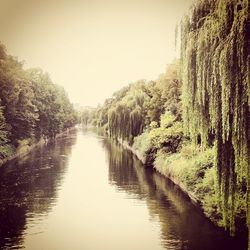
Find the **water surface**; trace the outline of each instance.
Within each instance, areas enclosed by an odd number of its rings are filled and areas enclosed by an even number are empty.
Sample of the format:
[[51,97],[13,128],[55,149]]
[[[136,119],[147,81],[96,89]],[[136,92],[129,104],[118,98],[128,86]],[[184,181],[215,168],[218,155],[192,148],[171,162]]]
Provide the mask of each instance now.
[[182,193],[175,185],[150,169],[145,169],[142,165],[132,154],[108,139],[89,131],[73,131],[57,140],[57,142],[37,149],[24,158],[12,161],[0,168],[0,249],[16,249],[47,250],[51,249],[122,250],[147,250],[167,249],[172,250],[193,249],[203,250],[244,249],[239,243],[233,241],[222,231],[212,225],[202,214]]

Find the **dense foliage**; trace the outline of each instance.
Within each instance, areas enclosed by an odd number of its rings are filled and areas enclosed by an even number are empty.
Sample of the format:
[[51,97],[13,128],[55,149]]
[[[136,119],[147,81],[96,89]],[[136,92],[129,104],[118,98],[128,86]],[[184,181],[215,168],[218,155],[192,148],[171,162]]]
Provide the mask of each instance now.
[[181,35],[182,57],[183,101],[183,114],[186,130],[195,142],[200,136],[202,145],[206,146],[211,139],[215,139],[216,153],[216,166],[218,177],[218,189],[220,208],[223,213],[224,226],[234,233],[235,227],[235,208],[238,194],[243,194],[247,208],[248,227],[250,228],[249,190],[250,186],[250,175],[249,171],[250,155],[250,85],[250,0],[205,0],[197,2],[192,9],[190,15],[183,18]]
[[57,85],[53,84],[47,73],[43,73],[41,69],[34,69],[24,70],[23,64],[13,57],[7,54],[4,46],[0,44],[0,159],[8,156],[14,153],[16,149],[23,145],[31,144],[43,138],[55,138],[56,134],[70,127],[76,123],[76,114],[63,88]]
[[246,228],[245,223],[250,229],[250,137],[250,20],[250,5],[249,0],[202,0],[196,2],[181,22],[181,63],[176,62],[168,67],[167,71],[156,80],[151,82],[141,81],[130,85],[115,93],[113,97],[106,100],[105,104],[97,109],[92,117],[95,125],[104,127],[111,137],[117,138],[127,141],[138,156],[148,165],[152,165],[163,174],[170,177],[197,200],[199,201],[205,213],[216,223],[223,226],[233,234],[237,230]]
[[152,81],[146,82],[144,79],[125,87],[113,94],[112,98],[107,99],[102,107],[97,108],[92,118],[92,121],[95,125],[105,127],[110,136],[125,140],[132,145],[135,137],[143,132],[144,129],[153,126],[159,127],[162,113],[163,114],[166,110],[175,116],[177,121],[181,115],[180,99],[181,87],[180,82],[178,79],[178,62],[168,66],[166,73],[161,75],[156,81]]

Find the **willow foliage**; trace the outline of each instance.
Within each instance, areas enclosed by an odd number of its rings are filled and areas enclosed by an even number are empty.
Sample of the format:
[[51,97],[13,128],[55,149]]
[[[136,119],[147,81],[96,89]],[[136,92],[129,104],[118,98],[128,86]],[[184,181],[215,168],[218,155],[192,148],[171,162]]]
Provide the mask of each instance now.
[[135,97],[128,95],[121,100],[114,104],[108,111],[108,129],[110,136],[124,140],[129,141],[127,142],[132,143],[133,138],[142,132],[143,128],[145,124],[143,113],[144,113],[143,106],[144,98],[140,94],[136,93]]
[[235,228],[235,201],[236,193],[245,192],[247,208],[248,228],[250,228],[250,202],[249,198],[250,180],[249,168],[250,154],[249,130],[250,124],[250,5],[249,0],[203,0],[194,4],[189,14],[183,19],[181,27],[181,48],[183,95],[183,115],[186,131],[196,141],[200,136],[203,146],[213,139],[216,144],[216,163],[218,175],[220,205],[223,215],[224,226],[234,233]]

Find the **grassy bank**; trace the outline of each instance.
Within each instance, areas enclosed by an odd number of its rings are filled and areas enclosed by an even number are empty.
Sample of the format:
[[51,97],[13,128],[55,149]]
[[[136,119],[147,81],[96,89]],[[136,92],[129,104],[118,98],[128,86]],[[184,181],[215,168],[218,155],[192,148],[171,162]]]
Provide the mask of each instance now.
[[154,168],[159,172],[165,176],[171,179],[174,183],[178,185],[189,195],[191,199],[198,203],[202,208],[204,212],[210,219],[219,224],[220,224],[221,216],[219,212],[216,194],[216,171],[213,165],[214,157],[213,148],[202,151],[197,149],[189,144],[183,147],[180,152],[176,153],[170,155],[161,150],[157,153],[154,163]]
[[31,142],[31,140],[24,140],[20,141],[19,146],[15,149],[14,147],[6,148],[6,153],[0,160],[0,166],[1,166],[7,162],[16,158],[24,156],[28,154],[35,148],[44,144],[45,143],[45,139],[41,139],[37,142]]
[[144,164],[150,165],[163,175],[170,179],[182,189],[194,202],[199,204],[207,216],[216,223],[221,216],[218,210],[216,192],[216,171],[213,165],[214,157],[214,149],[212,148],[205,150],[198,149],[190,143],[183,145],[179,152],[173,153],[166,152],[163,148],[159,149],[152,149],[152,142],[150,139],[149,133],[144,133],[135,140],[132,149],[137,155],[139,159],[149,159],[144,161]]
[[8,145],[5,149],[1,151],[1,153],[6,152],[6,154],[1,156],[3,157],[1,158],[0,159],[0,167],[7,162],[14,159],[18,157],[22,157],[28,154],[34,149],[37,147],[41,146],[44,144],[57,139],[66,134],[70,131],[76,128],[74,127],[72,127],[62,132],[57,134],[55,137],[55,139],[46,139],[46,140],[42,138],[38,141],[35,141],[30,139],[20,140],[17,148],[15,148],[12,146]]
[[[131,149],[145,165],[154,167],[157,171],[171,180],[181,188],[194,202],[200,206],[206,216],[218,226],[224,226],[225,224],[222,213],[222,201],[218,194],[218,176],[215,164],[216,159],[215,146],[208,147],[204,147],[201,145],[195,145],[187,138],[183,136],[182,126],[181,122],[176,121],[174,117],[166,113],[161,118],[160,126],[154,126],[154,124],[140,135],[135,138]],[[238,192],[235,198],[236,230],[245,230],[246,195],[240,192]]]

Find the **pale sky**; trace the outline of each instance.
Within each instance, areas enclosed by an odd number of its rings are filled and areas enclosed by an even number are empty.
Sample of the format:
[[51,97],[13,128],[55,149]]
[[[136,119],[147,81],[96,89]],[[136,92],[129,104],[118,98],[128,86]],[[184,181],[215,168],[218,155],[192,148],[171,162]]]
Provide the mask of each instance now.
[[140,79],[154,80],[165,71],[166,64],[171,62],[176,56],[174,45],[174,32],[176,23],[191,4],[192,0],[0,0],[0,41],[6,45],[8,53],[15,56],[20,60],[25,62],[25,67],[39,67],[50,74],[53,82],[64,86],[72,102],[84,105],[96,106],[122,87],[130,83]]

